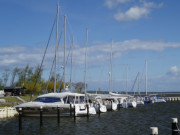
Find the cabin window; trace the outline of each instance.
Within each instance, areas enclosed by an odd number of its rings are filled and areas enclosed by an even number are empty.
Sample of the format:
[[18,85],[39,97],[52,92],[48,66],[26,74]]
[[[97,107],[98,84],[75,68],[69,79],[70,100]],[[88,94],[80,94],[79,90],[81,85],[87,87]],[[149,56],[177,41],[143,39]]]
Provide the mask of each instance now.
[[84,96],[80,96],[80,103],[84,103],[85,99],[84,100]]
[[74,103],[75,99],[75,96],[68,96],[67,104],[68,103]]
[[69,97],[64,97],[63,99],[64,103],[66,103],[68,98]]
[[34,100],[37,102],[49,103],[60,102],[61,102],[61,99],[60,98],[52,97],[40,97]]

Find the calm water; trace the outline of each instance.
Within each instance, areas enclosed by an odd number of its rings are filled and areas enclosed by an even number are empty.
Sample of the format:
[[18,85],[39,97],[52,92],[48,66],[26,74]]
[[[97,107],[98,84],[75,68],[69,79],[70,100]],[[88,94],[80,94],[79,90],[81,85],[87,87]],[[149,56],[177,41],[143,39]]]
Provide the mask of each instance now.
[[110,112],[105,113],[101,115],[99,119],[98,116],[99,115],[91,116],[88,121],[86,117],[80,117],[76,118],[76,123],[73,118],[61,118],[61,122],[59,126],[58,126],[56,118],[43,118],[43,126],[44,127],[40,128],[39,123],[39,118],[28,118],[23,117],[23,124],[22,128],[23,128],[21,133],[19,133],[18,128],[18,117],[11,118],[5,119],[0,119],[0,135],[13,135],[17,134],[24,135],[33,135],[37,134],[46,135],[52,135],[56,134],[67,135],[73,134],[74,135],[100,135],[98,134],[107,135],[111,134],[114,135],[149,135],[150,131],[149,127],[153,126],[158,127],[160,135],[171,135],[171,122],[172,122],[171,118],[178,118],[180,121],[180,102],[168,102],[166,103],[158,103],[149,105],[139,106],[136,108],[121,109],[120,111]]

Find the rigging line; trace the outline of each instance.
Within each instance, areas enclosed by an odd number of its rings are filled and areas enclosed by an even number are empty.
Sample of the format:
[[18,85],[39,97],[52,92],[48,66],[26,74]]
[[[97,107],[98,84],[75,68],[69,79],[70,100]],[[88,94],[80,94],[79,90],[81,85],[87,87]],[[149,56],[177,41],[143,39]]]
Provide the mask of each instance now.
[[46,92],[47,93],[48,93],[47,88],[48,90],[49,83],[51,78],[53,67],[55,59],[55,58],[54,56],[53,62],[51,68],[50,75],[49,76],[48,83],[45,90]]
[[[66,66],[69,58],[70,52],[71,49],[72,49],[72,45],[70,50],[69,49],[68,56],[67,57],[65,66]],[[60,91],[60,90],[62,82],[62,78],[61,77],[60,87],[59,85],[58,94]],[[64,71],[62,76],[63,78],[64,75]]]
[[[140,82],[143,82],[144,78],[143,80],[145,68],[145,63],[142,70],[142,74],[140,78]],[[143,83],[140,84],[143,85]],[[141,88],[143,88],[142,85]]]
[[73,56],[72,58],[73,54],[73,48],[74,40],[74,36],[72,36],[72,44],[71,57],[71,66],[70,79],[70,91],[72,91],[72,73],[73,69],[72,71],[73,60]]
[[134,82],[131,90],[133,92],[134,87],[138,77],[138,74],[137,74]]
[[[101,71],[101,74],[99,75],[103,75],[106,62],[106,61],[104,61],[103,68]],[[98,82],[98,88],[100,88],[100,82],[101,76],[99,76],[99,81],[98,79],[99,84]],[[105,60],[106,59],[107,61],[107,58],[109,54],[106,54]],[[97,94],[97,89],[96,92]]]
[[70,32],[73,36],[73,31],[72,26],[69,20],[67,18],[67,23],[69,27]]
[[49,44],[52,34],[56,20],[56,18],[55,18],[52,28],[50,34],[47,44],[45,50],[42,61],[41,62],[41,63],[37,76],[33,89],[30,99],[30,101],[32,101],[33,93],[34,95],[36,85],[39,78],[39,77],[42,67],[45,57],[47,50],[47,49],[49,45]]
[[[45,90],[47,94],[48,91],[47,91],[49,84],[52,73],[53,68],[55,60],[55,57],[54,57],[51,68],[49,77],[48,82],[48,83]],[[61,38],[62,34],[62,30],[60,36],[58,43],[57,50],[58,50]]]

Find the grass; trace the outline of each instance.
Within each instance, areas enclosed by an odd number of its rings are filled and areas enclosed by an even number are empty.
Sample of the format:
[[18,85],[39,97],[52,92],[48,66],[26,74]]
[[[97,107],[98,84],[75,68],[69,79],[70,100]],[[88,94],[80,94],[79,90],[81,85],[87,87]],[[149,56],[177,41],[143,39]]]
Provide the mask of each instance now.
[[[32,94],[26,94],[25,96],[21,96],[21,98],[25,100],[26,102],[30,101],[31,95]],[[32,101],[36,99],[38,97],[36,96],[40,96],[38,94],[34,94],[33,98],[32,96]]]
[[[0,97],[0,99],[5,99],[6,101],[6,103],[0,103],[0,107],[9,107],[19,104],[23,103],[21,101],[15,97],[10,96],[8,97]],[[21,96],[21,98],[25,100],[26,102],[30,101],[31,94],[26,94],[25,96]],[[34,100],[38,97],[36,96],[39,96],[39,94],[38,94],[34,94],[33,98],[31,99]]]
[[6,103],[0,103],[0,107],[6,107],[7,106],[8,107],[16,105],[22,103],[22,102],[15,97],[0,97],[0,99],[5,99],[6,101]]

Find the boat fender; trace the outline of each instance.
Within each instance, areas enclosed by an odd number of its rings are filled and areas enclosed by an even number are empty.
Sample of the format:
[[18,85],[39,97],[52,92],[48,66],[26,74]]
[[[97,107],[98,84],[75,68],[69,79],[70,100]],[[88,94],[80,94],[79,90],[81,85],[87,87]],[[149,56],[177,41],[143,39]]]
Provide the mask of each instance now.
[[87,107],[87,105],[84,105],[85,110]]

